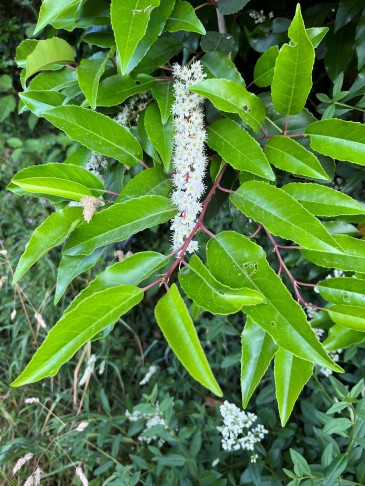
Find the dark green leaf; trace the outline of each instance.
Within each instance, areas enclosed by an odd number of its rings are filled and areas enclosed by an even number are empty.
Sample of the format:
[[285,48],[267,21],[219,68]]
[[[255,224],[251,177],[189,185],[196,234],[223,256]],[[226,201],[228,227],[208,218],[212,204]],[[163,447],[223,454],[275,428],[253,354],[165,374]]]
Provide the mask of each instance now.
[[200,44],[202,50],[207,53],[212,52],[220,52],[227,56],[233,50],[234,46],[234,38],[231,34],[225,33],[221,33],[213,31],[208,31],[205,36],[202,37]]
[[308,475],[311,475],[311,471],[306,459],[293,449],[290,449],[290,455],[294,465],[294,472],[300,477]]
[[322,430],[322,433],[326,435],[328,434],[339,433],[343,432],[348,429],[352,426],[352,421],[347,418],[335,418],[337,419],[332,419],[326,424]]
[[157,101],[160,111],[161,115],[162,123],[165,124],[171,115],[171,109],[174,102],[173,83],[171,82],[166,83],[165,81],[160,83],[156,84],[152,87],[152,92],[153,98]]
[[204,66],[204,71],[207,75],[207,79],[214,78],[219,78],[228,79],[240,85],[245,88],[245,82],[235,65],[227,56],[220,52],[209,52],[202,57],[201,61]]
[[204,27],[197,16],[194,9],[190,3],[186,1],[182,0],[177,0],[175,7],[172,13],[166,23],[165,29],[170,32],[176,32],[181,30],[189,32],[196,32],[204,36],[206,32]]
[[148,136],[152,144],[159,154],[163,162],[165,169],[168,170],[170,166],[173,147],[173,140],[175,128],[171,117],[165,124],[163,124],[160,111],[157,103],[151,103],[146,111],[144,119],[145,128]]
[[172,186],[171,180],[163,171],[160,167],[153,168],[144,170],[131,179],[122,191],[120,195],[116,200],[117,203],[141,196],[151,195],[168,196]]
[[135,76],[128,76],[122,77],[116,74],[105,79],[100,83],[97,98],[97,106],[107,106],[105,107],[114,106],[123,103],[128,98],[134,95],[148,91],[156,84],[156,80],[151,76],[143,74],[139,74]]
[[104,71],[106,62],[108,58],[104,57],[100,59],[83,59],[77,69],[78,81],[80,88],[84,94],[86,99],[94,111],[96,107],[96,101],[99,85],[100,79]]
[[218,5],[219,10],[225,15],[233,14],[240,11],[241,10],[248,4],[250,0],[219,0]]
[[278,46],[273,46],[263,53],[256,63],[254,69],[254,80],[256,85],[260,87],[266,87],[271,85],[273,79],[274,73],[275,63],[278,56],[279,52]]
[[334,32],[336,32],[344,26],[352,21],[358,12],[364,8],[364,4],[363,0],[341,0],[338,7],[336,14]]

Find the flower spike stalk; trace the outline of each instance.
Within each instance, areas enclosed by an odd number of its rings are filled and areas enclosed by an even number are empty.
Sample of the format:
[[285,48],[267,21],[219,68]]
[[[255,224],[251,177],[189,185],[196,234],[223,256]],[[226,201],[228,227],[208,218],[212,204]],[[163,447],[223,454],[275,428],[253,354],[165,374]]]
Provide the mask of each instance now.
[[[175,251],[182,246],[193,230],[202,207],[200,200],[205,188],[203,181],[207,163],[204,143],[207,136],[204,128],[203,97],[197,94],[188,92],[188,88],[204,79],[201,62],[196,61],[189,67],[176,64],[173,67],[175,102],[172,107],[175,129],[173,158],[172,162],[175,170],[173,177],[174,189],[171,196],[172,202],[178,208],[178,213],[174,218],[171,225],[172,235],[172,247]],[[188,252],[192,253],[198,249],[197,241],[191,241],[187,248]]]

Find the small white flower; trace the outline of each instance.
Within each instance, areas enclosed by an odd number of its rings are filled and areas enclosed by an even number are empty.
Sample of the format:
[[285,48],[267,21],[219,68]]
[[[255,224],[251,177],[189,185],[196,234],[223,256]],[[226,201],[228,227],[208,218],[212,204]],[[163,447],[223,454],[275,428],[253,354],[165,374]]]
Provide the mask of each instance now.
[[88,486],[89,484],[89,483],[81,467],[79,466],[77,466],[76,469],[76,474],[79,478],[83,486]]
[[153,375],[157,372],[157,366],[153,365],[151,366],[150,366],[145,376],[138,384],[142,386],[148,383]]
[[213,467],[217,466],[219,462],[219,458],[215,458],[217,459],[214,459],[212,463],[212,467]]
[[17,313],[16,309],[13,309],[13,310],[10,316],[10,319],[13,320],[15,319]]
[[83,421],[79,423],[75,430],[75,431],[80,432],[84,431],[88,426],[89,424],[87,421]]
[[26,398],[24,401],[25,404],[28,404],[39,403],[39,398],[33,397],[29,397],[31,398]]
[[35,318],[38,326],[42,328],[46,328],[46,325],[41,314],[38,312],[37,311],[34,315]]

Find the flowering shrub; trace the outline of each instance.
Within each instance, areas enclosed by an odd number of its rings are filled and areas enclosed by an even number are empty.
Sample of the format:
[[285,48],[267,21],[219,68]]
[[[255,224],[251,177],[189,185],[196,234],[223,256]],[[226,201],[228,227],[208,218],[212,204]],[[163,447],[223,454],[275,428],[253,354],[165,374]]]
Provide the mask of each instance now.
[[[170,221],[173,247],[165,252],[150,251],[148,247],[105,269],[73,300],[13,386],[22,386],[54,375],[86,342],[106,337],[120,317],[145,300],[155,303],[156,320],[168,343],[189,374],[218,398],[224,394],[206,358],[193,322],[203,313],[221,316],[239,314],[242,328],[241,389],[244,408],[273,359],[277,402],[282,424],[286,424],[299,394],[312,375],[315,364],[335,372],[344,371],[327,352],[348,347],[365,339],[364,279],[365,263],[361,224],[365,219],[364,204],[331,186],[336,170],[353,163],[353,178],[361,179],[365,148],[365,126],[356,120],[356,109],[362,110],[363,75],[346,81],[333,54],[337,30],[345,29],[358,12],[346,17],[342,9],[332,29],[305,23],[299,3],[290,21],[281,22],[271,14],[246,12],[247,1],[210,1],[202,5],[182,0],[111,0],[111,4],[89,0],[80,6],[78,2],[43,0],[35,33],[51,25],[61,33],[43,40],[28,39],[18,46],[17,61],[22,70],[21,108],[47,120],[82,146],[62,163],[47,163],[22,169],[13,178],[7,189],[22,196],[30,193],[53,202],[56,210],[34,231],[15,270],[14,285],[50,249],[63,244],[54,300],[58,303],[75,277],[95,266],[106,248],[155,227],[163,235]],[[318,92],[319,105],[311,97],[315,50],[320,45],[326,52],[324,60],[332,86],[332,96]],[[253,69],[238,55],[240,40],[234,36],[236,22],[253,22],[253,30],[246,32],[247,41],[257,54]],[[61,31],[85,28],[81,40],[89,45],[88,57],[74,51]],[[311,327],[322,327],[314,318],[309,324],[303,309],[320,311],[329,334],[322,345]],[[217,235],[207,228],[211,215],[218,217],[229,207],[230,223]],[[316,269],[314,282],[310,270],[304,282],[296,276],[303,265]],[[228,447],[246,444],[246,438],[233,438],[225,431]],[[324,278],[331,268],[346,272],[343,277]],[[361,49],[356,50],[359,71],[365,62]],[[205,31],[217,17],[218,32]],[[263,436],[265,430],[260,428],[248,437]],[[150,92],[136,103],[134,96]],[[325,10],[323,19],[332,15]],[[349,89],[341,91],[345,81]]]

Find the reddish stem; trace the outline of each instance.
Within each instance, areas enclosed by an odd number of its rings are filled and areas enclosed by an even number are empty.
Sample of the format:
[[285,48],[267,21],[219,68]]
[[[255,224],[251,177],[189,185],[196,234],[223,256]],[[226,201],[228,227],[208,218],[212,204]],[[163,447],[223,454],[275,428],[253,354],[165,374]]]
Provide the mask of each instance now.
[[218,185],[217,188],[222,191],[228,193],[234,193],[235,191],[225,188],[221,187],[223,186]]
[[253,238],[260,232],[262,228],[262,224],[259,224],[258,228],[251,234],[248,238],[252,239]]
[[104,190],[105,193],[117,196],[121,195],[120,194],[112,191],[106,190]]
[[200,229],[210,236],[211,238],[215,238],[215,235],[207,229],[203,223],[200,223]]

